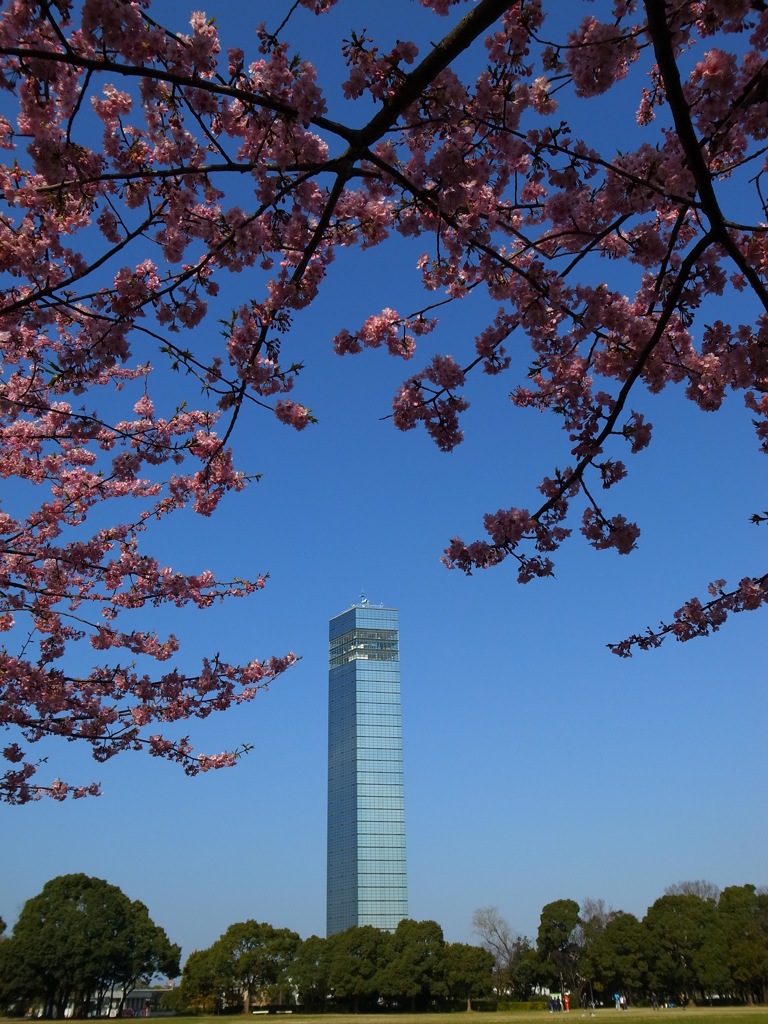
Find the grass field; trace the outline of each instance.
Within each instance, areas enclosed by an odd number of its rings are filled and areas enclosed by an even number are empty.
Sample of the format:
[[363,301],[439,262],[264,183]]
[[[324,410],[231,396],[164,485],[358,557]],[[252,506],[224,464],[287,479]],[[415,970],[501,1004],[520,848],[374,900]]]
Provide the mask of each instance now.
[[[558,1024],[635,1024],[641,1021],[646,1024],[656,1021],[660,1024],[768,1024],[768,1005],[756,1007],[695,1007],[689,1005],[687,1009],[667,1009],[654,1012],[649,1008],[630,1008],[625,1014],[610,1008],[598,1009],[594,1014],[572,1011],[568,1014],[562,1013],[558,1018]],[[550,1024],[547,1011],[501,1011],[490,1013],[381,1014],[361,1015],[350,1014],[282,1015],[256,1016],[253,1022],[285,1020],[287,1024],[323,1024],[429,1024],[521,1024]],[[237,1015],[202,1015],[174,1018],[155,1018],[167,1024],[177,1020],[181,1024],[242,1024],[247,1018]],[[6,1018],[7,1024],[30,1024],[27,1020]]]
[[[631,1008],[624,1013],[609,1008],[596,1010],[593,1016],[577,1011],[558,1015],[556,1024],[631,1024],[635,1022],[666,1024],[768,1024],[768,1005],[757,1007],[691,1007],[677,1009],[653,1011],[649,1008]],[[471,1024],[554,1024],[546,1011],[500,1011],[495,1013],[392,1014],[356,1015],[352,1014],[292,1015],[256,1016],[254,1022],[283,1020],[292,1024],[356,1024],[363,1021],[367,1024]],[[182,1024],[237,1024],[245,1019],[239,1016],[212,1016],[165,1018],[168,1024],[175,1019]]]

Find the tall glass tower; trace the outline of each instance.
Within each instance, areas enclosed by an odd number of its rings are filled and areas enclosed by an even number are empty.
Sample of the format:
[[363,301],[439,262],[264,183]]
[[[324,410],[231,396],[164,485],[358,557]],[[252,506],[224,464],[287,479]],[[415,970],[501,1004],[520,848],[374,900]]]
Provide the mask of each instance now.
[[400,920],[407,917],[407,903],[398,613],[395,609],[372,606],[365,598],[329,621],[329,720],[327,872],[327,935],[352,927],[368,924],[386,930],[394,930]]

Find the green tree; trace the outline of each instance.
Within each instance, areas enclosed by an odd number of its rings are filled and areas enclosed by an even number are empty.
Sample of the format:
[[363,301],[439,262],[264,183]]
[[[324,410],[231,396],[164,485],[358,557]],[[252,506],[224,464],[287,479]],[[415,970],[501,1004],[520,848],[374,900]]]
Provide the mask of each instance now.
[[646,933],[640,921],[633,915],[616,911],[599,930],[590,932],[581,963],[582,973],[591,986],[593,993],[604,993],[625,992],[632,1003],[647,986]]
[[405,919],[399,922],[389,942],[389,956],[386,964],[379,973],[378,984],[380,996],[399,1007],[406,1003],[412,1011],[422,1011],[428,1009],[437,1001],[444,999],[447,993],[445,977],[444,948],[445,944],[442,929],[436,922]]
[[727,936],[721,920],[716,914],[708,925],[702,943],[693,956],[693,969],[702,996],[711,1000],[712,994],[731,994],[734,988],[733,981],[729,967],[729,952]]
[[562,992],[567,990],[575,994],[580,990],[579,963],[582,951],[579,910],[579,905],[574,900],[562,899],[545,905],[542,909],[537,937],[537,951],[550,987],[556,987]]
[[607,908],[603,899],[587,897],[581,901],[580,916],[580,924],[582,947],[581,972],[588,989],[583,995],[583,1002],[594,1005],[596,999],[602,992],[602,985],[596,976],[593,966],[593,961],[588,955],[593,944],[602,934],[607,924],[615,915],[614,911]]
[[[708,939],[711,941],[716,922],[717,909],[714,900],[702,898],[692,893],[663,895],[649,909],[644,920],[648,938],[649,982],[652,988],[674,1000],[696,1000],[697,993],[703,993],[706,988],[706,978],[702,975],[703,961],[701,951]],[[711,973],[711,964],[707,968]]]
[[748,884],[741,886],[732,886],[723,890],[718,903],[718,917],[722,924],[725,944],[727,948],[727,963],[732,985],[744,1001],[750,1003],[768,1000],[768,912],[768,894],[757,891],[754,885]]
[[534,990],[539,983],[542,971],[541,962],[535,948],[527,937],[518,935],[513,942],[504,977],[505,985],[499,988],[511,998],[518,1001],[526,1001],[531,998]]
[[472,1010],[472,998],[488,994],[492,990],[494,977],[495,959],[490,951],[479,946],[461,943],[447,943],[444,948],[445,979],[449,997],[453,1000],[465,1000],[467,1012]]
[[132,903],[119,889],[103,880],[80,874],[58,876],[46,884],[41,893],[25,903],[9,942],[4,944],[4,965],[7,990],[11,998],[41,1001],[45,1017],[62,1017],[66,1008],[71,1005],[75,1016],[101,1012],[105,996],[117,990],[124,995],[140,979],[148,982],[155,973],[178,974],[180,949],[169,942],[165,933],[151,922],[146,908],[139,902]]
[[308,1011],[317,1012],[326,1008],[329,994],[330,953],[329,940],[315,936],[311,936],[300,943],[295,955],[291,970],[291,978],[296,988],[300,1005]]
[[179,975],[181,947],[170,942],[165,931],[151,920],[147,907],[139,901],[132,901],[128,913],[128,925],[116,947],[120,960],[115,962],[119,969],[114,981],[123,988],[123,999],[139,983],[148,984],[157,973],[173,979]]
[[327,941],[329,946],[329,992],[336,1006],[357,1013],[376,1010],[379,993],[379,972],[389,961],[391,936],[370,925],[351,927],[330,937]]
[[289,997],[289,987],[288,973],[301,940],[297,933],[285,928],[279,929],[267,924],[251,920],[231,925],[214,945],[215,962],[219,965],[228,986],[241,994],[243,1013],[250,1013],[253,1001],[257,997],[263,1002],[287,1002]]
[[181,987],[175,987],[164,991],[160,996],[158,1004],[158,1008],[163,1011],[172,1015],[179,1015],[188,1012],[190,1008],[186,1002]]
[[227,984],[224,971],[223,958],[214,946],[204,950],[194,951],[187,959],[184,967],[180,989],[182,1004],[197,1012],[210,1013],[222,1008],[223,994]]
[[1,941],[0,946],[0,1013],[6,1013],[10,1016],[23,1016],[29,1008],[21,1002],[20,991],[16,976],[18,969],[18,965],[9,954],[11,950],[11,941]]

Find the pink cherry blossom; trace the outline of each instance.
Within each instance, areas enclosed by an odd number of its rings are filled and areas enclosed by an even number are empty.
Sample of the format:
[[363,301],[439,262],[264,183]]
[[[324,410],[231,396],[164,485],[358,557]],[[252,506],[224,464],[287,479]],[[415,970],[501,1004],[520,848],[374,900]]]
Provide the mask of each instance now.
[[280,422],[293,426],[297,430],[303,430],[309,423],[314,422],[314,418],[310,415],[310,411],[306,408],[288,399],[280,399],[275,404],[275,415]]
[[[146,536],[155,522],[185,509],[207,517],[250,482],[241,423],[266,409],[298,431],[313,423],[293,326],[321,295],[339,248],[386,246],[395,235],[420,240],[408,305],[396,288],[356,326],[342,321],[332,344],[341,356],[380,348],[417,366],[393,398],[392,422],[404,432],[421,426],[444,453],[463,442],[463,413],[478,399],[477,368],[519,409],[559,417],[565,434],[559,469],[543,469],[538,493],[484,517],[484,539],[450,541],[443,560],[467,573],[512,562],[519,583],[554,574],[554,554],[576,531],[597,550],[635,551],[640,528],[620,511],[604,510],[599,496],[615,493],[653,437],[642,396],[673,386],[705,412],[717,411],[730,391],[742,395],[762,451],[768,452],[768,253],[764,200],[768,18],[746,0],[688,4],[616,1],[603,21],[537,0],[420,0],[434,18],[434,45],[421,50],[405,36],[383,44],[361,29],[338,41],[347,79],[327,95],[313,63],[290,44],[294,19],[326,14],[335,0],[301,0],[282,26],[256,26],[251,39],[221,40],[214,20],[199,11],[165,30],[142,3],[36,4],[15,0],[0,11],[0,69],[5,99],[0,124],[2,215],[0,219],[0,477],[13,482],[0,514],[0,722],[7,733],[0,799],[21,803],[45,795],[61,799],[95,793],[97,786],[45,780],[30,748],[45,735],[89,744],[97,762],[138,747],[195,773],[234,764],[238,751],[204,755],[162,731],[166,723],[200,718],[251,699],[294,662],[293,653],[237,666],[215,656],[182,673],[179,639],[149,629],[142,612],[161,606],[205,608],[224,599],[250,599],[266,579],[220,580],[210,571],[180,572],[153,555]],[[728,590],[722,580],[683,604],[666,624],[612,645],[619,655],[713,632],[732,614],[763,607],[768,587],[761,571]],[[609,93],[628,110],[621,150],[591,116],[592,97]],[[469,338],[452,329],[454,303],[490,299]],[[168,401],[155,368],[162,362],[190,386],[186,404]],[[239,274],[237,308],[220,309],[228,274]],[[86,649],[97,663],[76,673],[74,652]]]

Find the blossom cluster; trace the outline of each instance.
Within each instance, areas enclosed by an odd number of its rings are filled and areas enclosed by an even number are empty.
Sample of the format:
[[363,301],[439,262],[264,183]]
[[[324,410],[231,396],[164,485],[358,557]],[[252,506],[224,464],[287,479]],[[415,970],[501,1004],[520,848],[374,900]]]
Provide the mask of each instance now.
[[[265,578],[223,582],[207,572],[181,573],[154,556],[146,534],[151,523],[188,508],[206,517],[249,480],[234,446],[235,428],[252,411],[267,407],[278,421],[303,431],[315,419],[296,391],[303,362],[292,355],[298,313],[316,301],[339,247],[382,245],[394,234],[420,242],[415,274],[427,297],[421,309],[403,314],[397,298],[356,330],[343,326],[332,342],[340,355],[377,347],[412,361],[425,336],[450,323],[450,306],[483,294],[491,305],[469,346],[452,339],[450,354],[433,351],[395,394],[392,420],[403,431],[422,425],[443,452],[461,443],[475,369],[505,381],[513,405],[560,417],[568,446],[563,466],[543,478],[538,499],[485,516],[485,540],[450,542],[445,562],[468,573],[513,559],[521,582],[553,573],[552,555],[571,533],[570,517],[593,547],[627,554],[637,546],[638,526],[595,496],[616,489],[629,471],[625,458],[646,449],[653,431],[641,407],[642,392],[677,386],[704,411],[717,411],[729,391],[742,392],[763,450],[768,450],[768,251],[763,184],[768,97],[768,12],[750,3],[614,2],[609,14],[568,7],[569,28],[549,30],[546,0],[421,0],[422,6],[450,22],[442,38],[425,49],[406,37],[382,46],[361,29],[338,43],[348,71],[341,90],[356,114],[332,117],[314,65],[283,39],[296,17],[324,14],[335,0],[302,0],[275,32],[258,25],[253,53],[222,43],[214,21],[197,12],[183,31],[158,25],[146,0],[85,0],[80,4],[12,0],[0,13],[0,81],[8,96],[0,122],[2,213],[0,220],[0,476],[20,485],[0,511],[0,724],[11,731],[0,798],[14,801],[89,792],[59,781],[38,786],[35,761],[21,747],[50,734],[90,742],[97,760],[139,745],[194,772],[231,763],[234,755],[195,756],[188,744],[150,729],[247,700],[290,664],[293,656],[237,668],[214,659],[194,673],[128,671],[119,657],[163,663],[179,657],[178,641],[142,627],[134,616],[157,605],[200,606],[261,590]],[[668,626],[617,650],[621,654],[670,634],[684,640],[718,627],[724,614],[761,605],[766,579],[760,575],[702,605],[689,601]],[[616,151],[586,118],[577,131],[569,114],[622,82],[622,98],[636,93],[635,142]],[[200,401],[169,406],[156,370],[158,363],[199,389]],[[115,659],[78,678],[65,671],[69,652],[84,644]],[[228,316],[217,308],[226,274],[241,274],[246,294]],[[718,319],[701,310],[725,294],[739,296]],[[616,260],[622,262],[621,289],[606,282]]]

